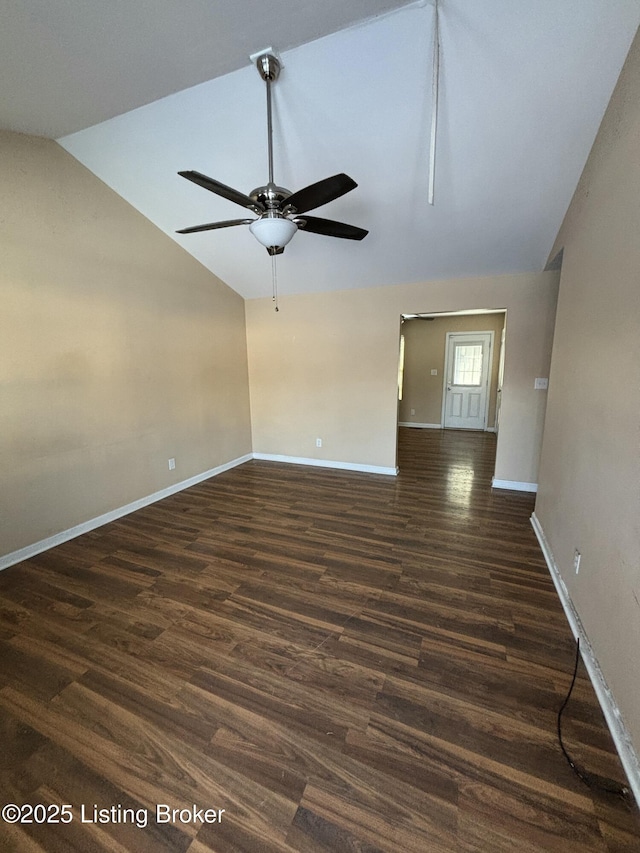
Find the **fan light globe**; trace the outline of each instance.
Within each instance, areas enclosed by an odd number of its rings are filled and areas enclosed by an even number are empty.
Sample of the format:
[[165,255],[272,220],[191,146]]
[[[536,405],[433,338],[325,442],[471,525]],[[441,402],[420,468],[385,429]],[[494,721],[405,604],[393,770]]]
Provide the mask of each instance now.
[[287,245],[297,230],[297,225],[292,221],[284,217],[274,217],[266,216],[252,222],[249,227],[251,232],[261,244],[267,248],[274,247],[283,247]]

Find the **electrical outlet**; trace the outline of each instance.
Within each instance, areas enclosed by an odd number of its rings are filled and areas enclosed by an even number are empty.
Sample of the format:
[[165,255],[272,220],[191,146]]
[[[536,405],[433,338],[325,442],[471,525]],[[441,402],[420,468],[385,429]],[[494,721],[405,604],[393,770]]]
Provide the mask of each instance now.
[[413,408],[411,408],[410,413],[413,417],[415,414],[415,409]]
[[321,448],[322,446],[322,440],[321,438],[317,438],[316,441],[316,446],[317,448]]
[[580,565],[581,559],[581,553],[578,549],[574,549],[574,559],[573,563],[575,572],[577,575],[579,572]]
[[168,466],[169,470],[174,470],[175,468],[176,463],[175,462],[175,458],[170,458],[168,461]]
[[431,369],[430,374],[433,376],[437,376],[438,374],[438,370],[436,369]]

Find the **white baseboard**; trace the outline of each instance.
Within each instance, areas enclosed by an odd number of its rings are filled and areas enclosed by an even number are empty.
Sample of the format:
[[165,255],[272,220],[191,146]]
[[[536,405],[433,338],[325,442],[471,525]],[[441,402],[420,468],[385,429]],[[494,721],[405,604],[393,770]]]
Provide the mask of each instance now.
[[250,453],[235,459],[149,495],[58,533],[16,551],[0,557],[0,570],[23,561],[92,530],[194,485],[253,459],[253,454]]
[[636,802],[640,805],[640,759],[635,750],[620,711],[602,673],[590,642],[562,577],[558,569],[550,547],[538,518],[534,512],[531,517],[531,523],[539,543],[571,630],[575,638],[580,640],[580,652],[604,715]]
[[397,476],[398,472],[398,467],[387,467],[317,459],[311,458],[305,458],[274,454],[253,453],[253,458],[259,460],[281,462],[291,464],[305,465],[319,467],[323,467],[369,473]]
[[[443,425],[440,423],[428,423],[406,422],[399,422],[397,426],[404,427],[414,428],[429,429],[443,429]],[[494,433],[497,431],[495,426],[493,427],[486,427],[483,431]]]
[[399,422],[399,427],[407,427],[427,429],[442,429],[442,424],[428,423],[404,422]]
[[522,482],[516,481],[505,480],[493,478],[492,483],[492,487],[498,489],[532,492],[537,492],[538,487],[537,483]]

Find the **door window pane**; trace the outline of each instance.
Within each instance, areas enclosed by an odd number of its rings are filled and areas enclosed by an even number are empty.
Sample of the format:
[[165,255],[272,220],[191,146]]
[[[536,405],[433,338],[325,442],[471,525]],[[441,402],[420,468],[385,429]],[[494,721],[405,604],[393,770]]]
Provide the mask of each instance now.
[[455,345],[455,351],[453,377],[453,384],[467,386],[480,386],[482,377],[482,344],[476,345]]

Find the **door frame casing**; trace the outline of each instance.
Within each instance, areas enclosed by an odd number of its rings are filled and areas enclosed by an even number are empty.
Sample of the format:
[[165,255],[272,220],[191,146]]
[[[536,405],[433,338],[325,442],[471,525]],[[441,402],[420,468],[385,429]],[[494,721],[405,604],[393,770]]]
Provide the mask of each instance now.
[[446,430],[446,415],[447,391],[450,363],[450,338],[453,337],[487,335],[489,336],[489,352],[487,360],[487,377],[484,407],[484,414],[483,418],[484,424],[481,431],[488,431],[488,419],[489,405],[491,393],[491,380],[492,376],[495,336],[493,330],[475,330],[466,332],[446,332],[445,339],[445,355],[442,399],[441,420],[442,428]]

